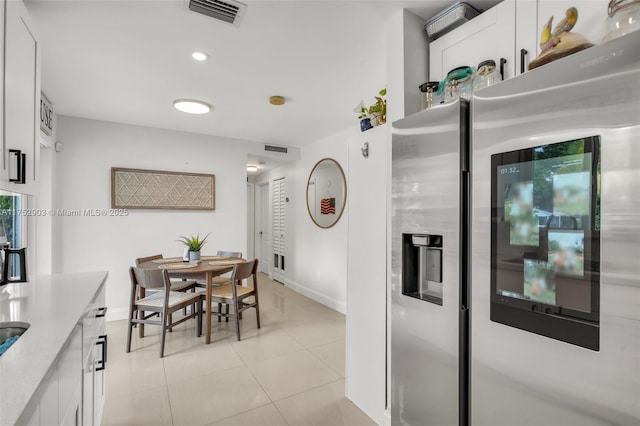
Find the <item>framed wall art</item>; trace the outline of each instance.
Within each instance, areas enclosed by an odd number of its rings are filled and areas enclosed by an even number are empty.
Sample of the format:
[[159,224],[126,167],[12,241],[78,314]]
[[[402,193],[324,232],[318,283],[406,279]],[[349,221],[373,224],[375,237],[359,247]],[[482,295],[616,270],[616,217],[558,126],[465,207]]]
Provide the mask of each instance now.
[[151,170],[120,168],[112,167],[111,172],[111,208],[144,209],[206,210],[215,210],[215,175],[194,173]]

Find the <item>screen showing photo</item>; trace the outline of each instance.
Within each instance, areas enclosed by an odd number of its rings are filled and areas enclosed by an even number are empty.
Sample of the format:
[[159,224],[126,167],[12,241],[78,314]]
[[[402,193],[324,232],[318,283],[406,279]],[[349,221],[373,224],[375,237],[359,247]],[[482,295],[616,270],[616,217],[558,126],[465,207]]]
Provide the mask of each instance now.
[[510,243],[514,245],[522,245],[537,246],[539,242],[538,221],[534,215],[533,202],[533,182],[530,181],[508,183],[505,190],[504,214],[505,218],[510,224]]
[[567,231],[558,230],[554,231],[549,231],[548,238],[548,262],[556,273],[560,273],[578,276],[584,276],[584,252],[585,248],[583,231]]
[[542,303],[550,306],[585,310],[585,302],[593,299],[591,282],[593,275],[588,273],[599,258],[599,234],[596,226],[599,222],[598,184],[599,180],[599,137],[592,137],[524,149],[491,156],[494,169],[492,199],[494,218],[492,222],[492,293],[506,299],[517,299],[516,305],[528,302]]
[[527,299],[546,303],[552,305],[556,305],[556,288],[554,271],[548,262],[528,259],[524,259],[524,295]]
[[590,211],[591,189],[591,173],[587,172],[581,172],[579,173],[553,174],[553,181],[554,200],[553,205],[553,214],[557,216],[584,216],[589,215]]

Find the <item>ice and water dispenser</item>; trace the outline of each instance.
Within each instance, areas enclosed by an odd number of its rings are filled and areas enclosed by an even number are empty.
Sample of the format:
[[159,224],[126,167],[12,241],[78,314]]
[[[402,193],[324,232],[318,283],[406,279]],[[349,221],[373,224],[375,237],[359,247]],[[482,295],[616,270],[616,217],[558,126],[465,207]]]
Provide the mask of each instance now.
[[440,305],[442,305],[442,256],[443,240],[442,235],[424,234],[403,234],[402,255],[402,294],[407,296],[416,298]]

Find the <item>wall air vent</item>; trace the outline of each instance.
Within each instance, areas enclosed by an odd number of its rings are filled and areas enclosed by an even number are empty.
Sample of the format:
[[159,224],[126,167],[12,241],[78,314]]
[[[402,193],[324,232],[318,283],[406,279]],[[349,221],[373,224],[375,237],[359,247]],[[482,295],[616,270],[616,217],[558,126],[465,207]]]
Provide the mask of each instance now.
[[269,151],[273,152],[284,153],[284,154],[288,153],[288,148],[286,147],[270,145],[265,145],[264,147],[265,151]]
[[190,10],[222,21],[237,26],[239,25],[241,19],[246,11],[247,5],[233,0],[189,0],[189,7]]

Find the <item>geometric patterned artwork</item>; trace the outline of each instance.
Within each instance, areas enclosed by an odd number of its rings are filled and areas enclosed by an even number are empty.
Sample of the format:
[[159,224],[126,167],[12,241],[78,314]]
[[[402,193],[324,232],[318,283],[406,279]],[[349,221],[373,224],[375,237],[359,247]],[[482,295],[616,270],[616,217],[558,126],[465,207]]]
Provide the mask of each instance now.
[[117,168],[111,168],[112,208],[143,209],[171,209],[194,210],[215,210],[215,175],[164,171]]

